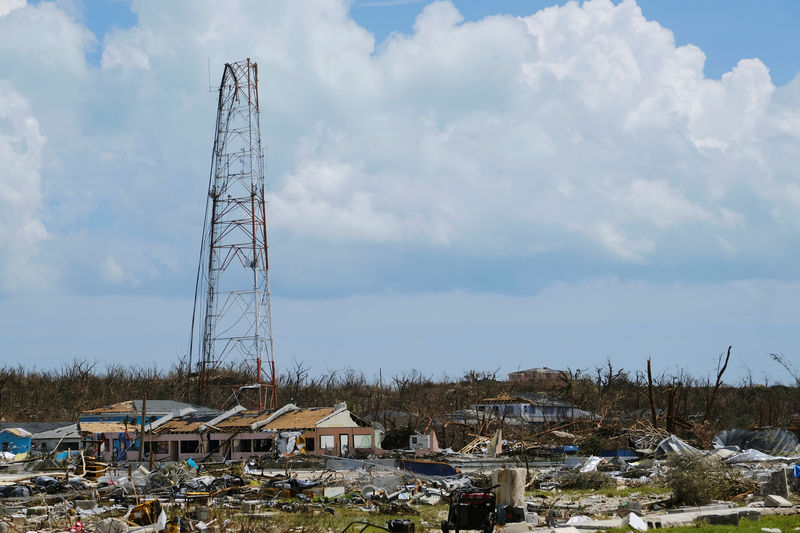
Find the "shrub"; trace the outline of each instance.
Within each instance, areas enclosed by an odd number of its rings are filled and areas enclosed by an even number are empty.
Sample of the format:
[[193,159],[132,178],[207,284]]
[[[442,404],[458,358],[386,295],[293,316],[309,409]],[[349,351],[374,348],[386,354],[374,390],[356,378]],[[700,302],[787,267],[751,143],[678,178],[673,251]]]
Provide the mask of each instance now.
[[751,480],[746,479],[736,470],[732,469],[713,459],[685,454],[683,455],[672,455],[667,459],[668,470],[665,477],[666,484],[673,492],[672,502],[676,505],[690,505],[694,506],[707,504],[714,500],[726,500],[743,493],[757,489],[757,483]]
[[559,479],[562,489],[599,490],[609,488],[616,487],[616,482],[610,475],[597,471],[592,472],[580,473],[571,473]]

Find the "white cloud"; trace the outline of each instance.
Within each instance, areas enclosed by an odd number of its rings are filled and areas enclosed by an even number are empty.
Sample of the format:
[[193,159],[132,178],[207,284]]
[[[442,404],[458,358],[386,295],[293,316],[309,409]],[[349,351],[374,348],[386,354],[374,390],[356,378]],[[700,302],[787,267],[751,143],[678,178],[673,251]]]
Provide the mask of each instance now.
[[592,261],[600,250],[612,262],[654,264],[664,255],[682,255],[686,263],[724,255],[764,262],[786,257],[800,231],[796,147],[800,138],[800,80],[775,88],[762,61],[745,58],[718,81],[703,77],[704,53],[695,46],[676,46],[672,31],[644,18],[634,1],[594,0],[545,9],[526,17],[495,16],[468,23],[450,2],[435,2],[423,8],[410,35],[394,34],[376,48],[373,36],[349,17],[347,1],[231,3],[222,12],[215,1],[136,2],[132,3],[138,22],[134,28],[113,30],[104,38],[100,68],[88,65],[85,55],[96,39],[74,17],[52,2],[18,6],[0,19],[0,73],[27,102],[47,140],[40,165],[51,233],[59,228],[52,264],[85,266],[105,280],[110,256],[127,280],[151,280],[185,270],[199,236],[216,101],[207,91],[206,59],[211,58],[213,85],[224,62],[251,57],[259,63],[263,139],[267,150],[271,227],[291,236],[343,243],[402,244],[446,254],[454,250],[494,258],[560,251]]
[[27,4],[26,0],[0,0],[0,17],[4,16],[15,10],[25,6]]
[[32,114],[25,99],[6,82],[0,82],[0,182],[0,248],[3,252],[0,256],[0,290],[11,291],[42,287],[46,282],[46,269],[37,262],[40,244],[48,235],[41,217],[42,199],[41,169],[43,148],[45,141],[39,130],[38,122]]

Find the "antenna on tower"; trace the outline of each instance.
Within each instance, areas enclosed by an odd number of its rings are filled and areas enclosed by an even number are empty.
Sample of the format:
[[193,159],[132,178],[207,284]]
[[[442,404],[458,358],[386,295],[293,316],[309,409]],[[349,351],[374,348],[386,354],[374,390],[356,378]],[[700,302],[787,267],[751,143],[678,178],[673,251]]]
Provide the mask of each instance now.
[[222,365],[239,363],[254,382],[232,386],[237,390],[257,390],[258,408],[277,407],[277,384],[274,361],[267,238],[266,209],[264,190],[264,160],[260,137],[257,64],[248,60],[225,65],[220,85],[215,135],[200,259],[198,267],[189,355],[191,365],[192,355],[197,349],[198,403],[207,404],[212,387],[216,386],[215,375]]

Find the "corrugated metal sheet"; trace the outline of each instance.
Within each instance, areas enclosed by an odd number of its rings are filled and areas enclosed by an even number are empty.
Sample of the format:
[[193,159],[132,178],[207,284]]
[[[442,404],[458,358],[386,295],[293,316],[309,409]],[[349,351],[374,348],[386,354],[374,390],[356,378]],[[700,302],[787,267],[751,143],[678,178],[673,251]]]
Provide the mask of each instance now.
[[754,430],[731,429],[720,432],[713,440],[714,448],[721,448],[731,446],[738,446],[741,450],[752,449],[773,455],[792,454],[800,449],[797,436],[791,431],[784,429]]

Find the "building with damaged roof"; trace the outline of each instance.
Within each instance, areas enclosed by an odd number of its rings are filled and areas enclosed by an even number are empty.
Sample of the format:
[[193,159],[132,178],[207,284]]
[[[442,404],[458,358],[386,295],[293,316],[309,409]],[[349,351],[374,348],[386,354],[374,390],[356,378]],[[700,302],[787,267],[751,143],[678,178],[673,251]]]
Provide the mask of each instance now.
[[514,395],[502,394],[496,397],[482,399],[469,409],[451,413],[450,417],[452,421],[464,424],[476,425],[488,420],[496,420],[508,424],[523,427],[534,427],[557,422],[567,422],[572,420],[596,418],[595,414],[582,410],[567,402],[539,394],[523,394]]
[[50,429],[34,433],[31,437],[32,448],[45,452],[72,450],[79,450],[81,447],[81,435],[77,424],[66,424]]
[[[69,422],[2,422],[0,425],[0,450],[11,454],[11,447],[15,450],[13,453],[23,453],[33,449],[39,449],[45,451],[52,450],[46,446],[42,447],[43,443],[47,444],[50,441],[42,441],[38,438],[40,433],[47,433],[69,425]],[[60,449],[78,449],[77,443],[68,436],[59,435],[59,439],[66,437],[62,439],[68,445],[61,446]],[[26,437],[24,433],[28,434]]]
[[31,433],[24,429],[17,427],[7,427],[0,430],[0,451],[11,454],[16,454],[28,452],[31,446]]
[[169,400],[146,400],[130,400],[87,410],[81,413],[78,426],[83,442],[90,452],[106,461],[127,459],[127,451],[138,451],[139,435],[143,415],[146,423],[153,423],[158,420],[190,415],[214,417],[220,415],[221,411],[207,407]]
[[476,412],[489,416],[503,418],[517,418],[528,422],[541,423],[567,421],[575,419],[593,418],[593,414],[576,407],[567,402],[539,394],[521,394],[514,396],[502,394],[496,397],[483,399],[473,407]]
[[380,451],[380,436],[372,425],[353,414],[342,403],[332,407],[318,407],[300,408],[292,403],[277,410],[247,410],[240,406],[215,417],[204,416],[193,413],[153,422],[146,430],[148,434],[145,449],[147,453],[152,449],[156,460],[186,460],[190,458],[197,460],[213,459],[218,461],[231,460],[236,461],[252,457],[290,453],[293,447],[298,447],[306,453],[348,456],[358,453],[375,453]]

